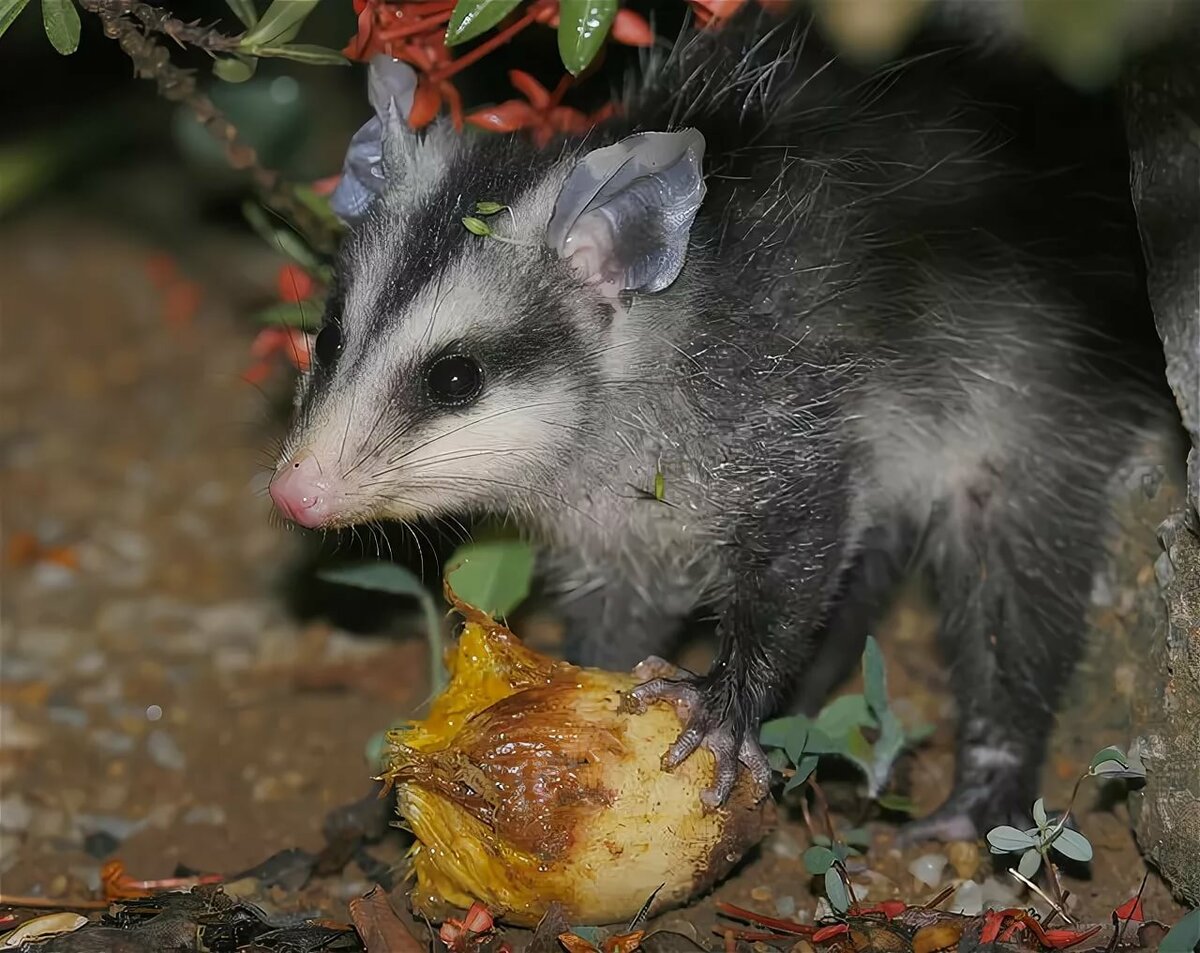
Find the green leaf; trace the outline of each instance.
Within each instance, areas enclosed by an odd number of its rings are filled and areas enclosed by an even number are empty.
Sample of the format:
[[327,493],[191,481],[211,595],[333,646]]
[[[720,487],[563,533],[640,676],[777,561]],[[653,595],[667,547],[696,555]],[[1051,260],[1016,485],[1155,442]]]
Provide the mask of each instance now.
[[857,694],[839,696],[825,706],[818,715],[814,726],[830,739],[836,741],[846,741],[852,728],[867,726],[874,726],[876,722],[869,710],[865,697]]
[[266,57],[282,58],[311,65],[349,65],[349,61],[338,51],[317,45],[307,44],[289,44],[280,46],[259,46],[254,48],[254,52],[257,56]]
[[430,674],[432,690],[436,694],[445,686],[446,674],[442,656],[442,638],[441,625],[433,599],[421,581],[408,569],[393,563],[378,561],[360,563],[318,571],[318,578],[332,583],[416,598],[422,607],[430,653]]
[[782,793],[786,794],[805,783],[817,767],[819,759],[814,755],[806,755],[797,762],[794,774],[786,783]]
[[876,718],[881,718],[882,714],[888,710],[888,702],[886,686],[886,672],[883,656],[878,644],[873,636],[868,636],[862,662],[865,698],[868,706]]
[[986,838],[992,853],[1000,854],[1024,851],[1037,846],[1035,839],[1025,832],[1003,824],[989,831]]
[[485,222],[478,218],[469,216],[463,218],[462,222],[469,232],[478,236],[485,237],[492,235],[491,227]]
[[1093,856],[1093,850],[1092,846],[1085,836],[1069,828],[1064,827],[1054,839],[1052,845],[1055,850],[1070,859],[1085,863],[1091,860]]
[[243,49],[251,51],[260,46],[275,46],[288,43],[297,35],[304,21],[313,11],[320,0],[273,0],[255,27],[243,37],[239,45]]
[[279,302],[258,312],[255,317],[260,323],[270,326],[279,326],[296,327],[306,331],[316,331],[321,321],[321,308],[314,302],[311,307],[304,304]]
[[482,201],[476,203],[475,210],[477,214],[485,216],[499,213],[507,208],[507,206],[497,202],[491,201]]
[[458,550],[447,562],[446,575],[456,596],[464,602],[493,616],[502,617],[513,611],[527,597],[533,572],[534,556],[532,548],[520,540],[500,540],[470,543]]
[[1040,830],[1044,830],[1048,823],[1048,818],[1044,804],[1044,799],[1038,798],[1035,802],[1032,809],[1032,814],[1036,824]]
[[825,890],[833,910],[838,913],[844,913],[849,909],[850,897],[838,869],[831,866],[825,873]]
[[1042,857],[1037,849],[1029,849],[1022,855],[1018,865],[1018,872],[1027,879],[1032,879],[1041,867]]
[[796,715],[774,719],[763,724],[760,729],[760,743],[765,747],[782,748],[793,763],[797,763],[805,753],[812,722],[806,716]]
[[825,874],[834,863],[837,858],[833,851],[824,846],[812,846],[806,850],[803,856],[803,861],[806,869],[811,875],[818,876]]
[[1093,773],[1098,766],[1106,762],[1113,761],[1118,763],[1123,767],[1128,766],[1128,759],[1122,750],[1114,746],[1109,746],[1098,752],[1092,759],[1089,768],[1089,772]]
[[81,26],[79,15],[72,0],[42,0],[42,8],[45,31],[52,45],[61,55],[69,55],[75,52],[79,45]]
[[226,82],[233,83],[245,82],[254,76],[257,68],[257,61],[252,57],[237,55],[229,57],[219,57],[215,58],[212,69],[215,76]]
[[904,748],[906,741],[902,724],[893,712],[885,709],[879,713],[880,725],[880,735],[874,746],[870,763],[868,796],[876,797],[887,784],[896,760]]
[[321,570],[317,574],[318,578],[329,582],[393,594],[417,597],[428,597],[428,592],[415,574],[400,565],[380,561],[376,562],[364,562]]
[[910,815],[914,814],[916,810],[916,805],[910,797],[892,793],[894,794],[885,794],[876,799],[876,803],[884,810],[899,813]]
[[571,74],[577,76],[589,66],[603,46],[618,9],[618,0],[561,0],[559,7],[558,47],[563,64]]
[[29,3],[31,0],[0,0],[0,37],[6,31]]
[[771,748],[767,753],[768,762],[773,771],[780,772],[784,769],[790,767],[792,763],[785,751],[781,748]]
[[258,17],[253,0],[226,0],[227,3],[231,10],[243,24],[248,29],[253,29],[258,21]]
[[872,837],[870,831],[865,828],[854,828],[842,832],[842,838],[846,843],[857,847],[866,848],[871,846],[872,842]]
[[474,39],[494,27],[519,5],[522,0],[460,0],[455,7],[446,31],[445,42],[447,46],[453,46]]
[[1161,942],[1159,947],[1160,953],[1192,953],[1200,943],[1200,908],[1196,908],[1185,915],[1168,933]]

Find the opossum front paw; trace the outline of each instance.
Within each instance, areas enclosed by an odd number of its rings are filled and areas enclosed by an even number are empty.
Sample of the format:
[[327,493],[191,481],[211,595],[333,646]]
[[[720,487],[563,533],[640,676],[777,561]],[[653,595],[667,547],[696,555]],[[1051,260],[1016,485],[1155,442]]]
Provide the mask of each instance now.
[[741,766],[745,766],[760,796],[768,794],[771,775],[770,765],[757,740],[757,719],[750,716],[737,704],[728,688],[718,681],[696,676],[655,657],[650,657],[633,670],[636,676],[650,679],[625,694],[624,710],[641,713],[654,701],[664,701],[674,706],[685,728],[662,757],[663,770],[674,770],[702,746],[714,755],[716,768],[714,785],[700,796],[708,808],[718,808],[727,801],[737,781]]

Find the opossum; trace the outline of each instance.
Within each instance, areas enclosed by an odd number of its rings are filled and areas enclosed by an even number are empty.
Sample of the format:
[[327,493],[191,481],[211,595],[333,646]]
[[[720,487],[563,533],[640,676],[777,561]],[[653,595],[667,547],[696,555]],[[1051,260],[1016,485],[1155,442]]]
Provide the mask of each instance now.
[[[334,204],[351,227],[270,492],[280,512],[307,528],[485,512],[513,519],[543,547],[541,568],[566,617],[570,658],[584,664],[659,672],[684,619],[705,608],[718,617],[718,657],[709,673],[650,678],[626,699],[632,710],[661,699],[680,706],[688,726],[663,760],[671,770],[703,745],[717,758],[710,805],[723,804],[744,764],[758,784],[770,780],[757,729],[826,658],[857,649],[902,571],[920,567],[932,580],[959,710],[956,780],[948,801],[906,835],[970,839],[996,823],[1028,816],[1057,699],[1083,648],[1086,605],[1110,518],[1109,483],[1133,447],[1167,412],[1118,141],[1099,149],[1087,131],[1105,120],[1081,98],[1038,90],[1032,114],[985,101],[974,58],[939,44],[867,74],[831,54],[805,19],[748,12],[719,31],[693,33],[645,64],[618,117],[540,150],[520,136],[458,133],[444,119],[418,136],[404,124],[415,79],[405,66],[382,57],[371,65],[372,119],[355,138]],[[502,205],[483,236],[463,226],[481,201]]]

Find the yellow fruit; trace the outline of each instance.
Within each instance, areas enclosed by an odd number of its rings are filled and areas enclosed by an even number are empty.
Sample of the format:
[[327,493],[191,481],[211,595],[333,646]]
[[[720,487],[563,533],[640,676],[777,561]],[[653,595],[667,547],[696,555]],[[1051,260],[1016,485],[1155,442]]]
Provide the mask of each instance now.
[[774,816],[771,798],[761,796],[744,770],[724,809],[705,811],[699,796],[714,780],[714,757],[702,748],[671,773],[661,769],[660,758],[683,727],[672,706],[656,702],[640,715],[621,711],[622,693],[639,683],[633,676],[571,666],[535,653],[487,616],[448,596],[466,621],[447,659],[451,680],[424,720],[390,733],[389,767],[383,776],[396,786],[399,812],[413,833],[414,909],[432,919],[480,900],[496,915],[518,925],[534,925],[554,902],[561,903],[571,923],[608,924],[629,921],[657,889],[651,914],[684,903],[722,878],[766,832]]

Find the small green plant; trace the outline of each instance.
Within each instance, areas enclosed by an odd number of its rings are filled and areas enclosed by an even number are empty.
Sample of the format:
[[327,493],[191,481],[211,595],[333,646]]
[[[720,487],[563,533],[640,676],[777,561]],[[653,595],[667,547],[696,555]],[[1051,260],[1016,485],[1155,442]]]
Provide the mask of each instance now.
[[1042,798],[1033,803],[1032,812],[1035,826],[1026,831],[1002,824],[988,832],[986,839],[992,853],[998,855],[1020,855],[1016,871],[1025,879],[1030,881],[1040,870],[1045,869],[1056,895],[1056,901],[1061,904],[1063,895],[1052,856],[1057,855],[1081,863],[1088,863],[1093,857],[1093,847],[1084,835],[1066,826],[1082,783],[1089,778],[1116,779],[1139,779],[1145,777],[1146,771],[1135,751],[1127,755],[1121,749],[1109,746],[1094,755],[1088,768],[1076,781],[1067,808],[1058,819],[1050,820]]
[[906,730],[889,706],[883,657],[876,639],[868,637],[863,659],[864,693],[840,696],[825,706],[815,719],[797,715],[769,721],[761,727],[760,742],[770,753],[774,765],[792,772],[783,789],[786,794],[808,781],[822,756],[835,756],[855,764],[865,776],[868,796],[886,809],[906,810],[912,807],[907,800],[883,794],[896,760],[905,747],[915,744],[928,735],[931,727],[923,725]]
[[1193,953],[1200,945],[1200,908],[1192,910],[1181,919],[1168,933],[1161,942],[1159,947],[1160,953]]

